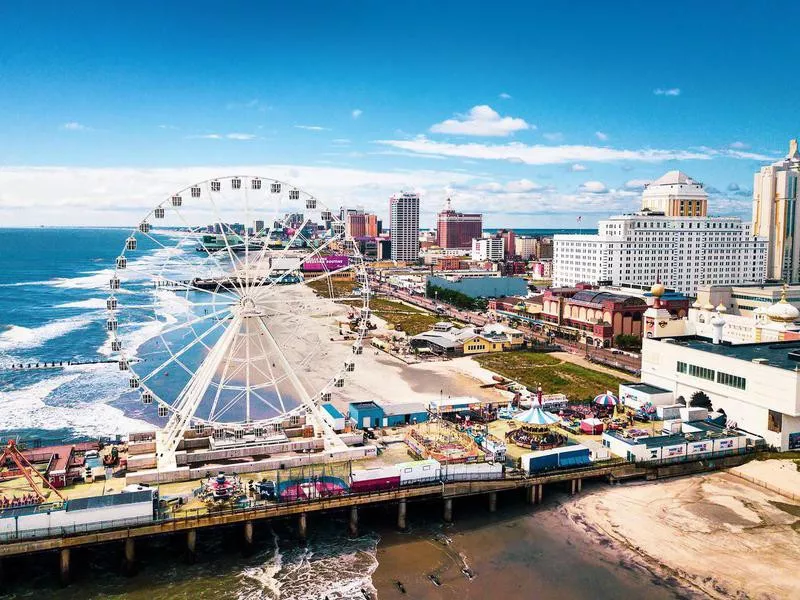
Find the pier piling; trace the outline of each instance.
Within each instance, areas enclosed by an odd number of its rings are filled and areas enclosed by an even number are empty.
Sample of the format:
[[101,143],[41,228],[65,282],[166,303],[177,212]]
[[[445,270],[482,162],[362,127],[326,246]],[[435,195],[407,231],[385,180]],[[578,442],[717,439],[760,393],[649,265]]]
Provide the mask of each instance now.
[[68,585],[70,581],[70,548],[62,548],[60,551],[60,559],[59,564],[60,576],[60,580],[62,585]]
[[541,504],[543,500],[543,484],[539,484],[535,486],[535,500],[536,504]]
[[406,521],[407,517],[407,502],[405,499],[401,499],[398,504],[397,527],[400,531],[405,531],[407,525]]
[[135,539],[130,537],[125,539],[124,544],[124,570],[126,575],[131,576],[136,573]]
[[350,537],[358,537],[358,510],[357,506],[353,506],[350,508],[349,529],[349,533]]
[[447,523],[451,523],[453,518],[452,510],[453,512],[452,502],[453,502],[451,498],[445,498],[444,501],[444,507],[443,520]]
[[489,506],[489,512],[492,513],[496,512],[497,508],[497,492],[491,492],[488,494]]
[[186,540],[187,560],[191,563],[195,562],[196,558],[197,530],[195,529],[189,529],[186,536]]
[[577,480],[577,493],[580,493],[582,489],[582,479],[580,478],[578,479]]
[[305,512],[301,512],[298,517],[298,536],[301,544],[305,544],[307,537],[307,516]]
[[245,552],[249,552],[252,549],[254,537],[254,532],[253,521],[249,520],[244,522],[244,527],[243,531],[244,535],[244,548]]

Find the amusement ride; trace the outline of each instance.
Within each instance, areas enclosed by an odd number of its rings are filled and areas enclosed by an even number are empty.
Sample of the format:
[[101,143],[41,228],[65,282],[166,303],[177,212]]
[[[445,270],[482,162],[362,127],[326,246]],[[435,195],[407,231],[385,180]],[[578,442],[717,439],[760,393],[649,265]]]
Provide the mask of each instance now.
[[[204,435],[231,446],[285,440],[284,429],[301,423],[313,425],[314,435],[324,438],[326,449],[336,450],[345,446],[321,414],[320,406],[352,375],[369,323],[369,284],[358,242],[350,235],[342,219],[312,195],[285,182],[265,177],[233,176],[199,182],[166,197],[146,214],[126,240],[109,283],[107,330],[110,349],[121,370],[129,373],[129,387],[137,391],[146,415],[162,424],[156,439],[157,468],[175,468],[175,454],[185,437]],[[158,334],[142,344],[142,321],[157,328]],[[150,287],[152,304],[126,300]]]

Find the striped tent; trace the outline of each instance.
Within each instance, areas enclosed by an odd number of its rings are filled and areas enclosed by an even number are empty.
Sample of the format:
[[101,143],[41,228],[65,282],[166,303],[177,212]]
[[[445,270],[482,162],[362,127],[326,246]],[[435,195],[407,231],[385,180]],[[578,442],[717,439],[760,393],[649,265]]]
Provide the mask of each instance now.
[[552,425],[560,421],[559,417],[549,412],[545,411],[539,406],[535,406],[527,410],[514,416],[514,420],[528,425],[541,426],[545,426]]
[[596,404],[602,406],[615,406],[619,403],[619,399],[615,396],[610,391],[606,391],[606,392],[595,397],[593,401]]

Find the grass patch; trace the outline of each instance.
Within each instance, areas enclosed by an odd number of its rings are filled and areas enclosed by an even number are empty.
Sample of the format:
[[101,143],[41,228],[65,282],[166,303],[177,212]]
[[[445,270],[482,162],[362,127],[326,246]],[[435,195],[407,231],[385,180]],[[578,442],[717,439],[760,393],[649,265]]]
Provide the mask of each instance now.
[[395,329],[403,331],[409,335],[415,335],[430,330],[437,321],[441,320],[441,317],[402,303],[380,298],[370,298],[370,308],[375,315],[393,325]]
[[563,393],[572,401],[590,400],[606,390],[616,391],[625,380],[609,374],[564,361],[549,354],[524,351],[519,351],[482,355],[474,357],[480,365],[503,376],[516,380],[532,390],[541,385],[545,393]]
[[328,278],[325,278],[305,284],[310,288],[318,295],[327,298],[339,298],[353,296],[353,290],[361,287],[354,281],[335,281]]

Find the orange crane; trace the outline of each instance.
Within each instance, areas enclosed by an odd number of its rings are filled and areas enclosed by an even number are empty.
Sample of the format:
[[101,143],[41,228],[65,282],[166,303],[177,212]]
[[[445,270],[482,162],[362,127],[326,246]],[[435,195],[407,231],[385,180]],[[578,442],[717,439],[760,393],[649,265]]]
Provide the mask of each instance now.
[[[17,467],[17,469],[27,481],[32,491],[41,503],[47,500],[43,492],[47,489],[51,490],[63,503],[65,499],[60,493],[25,457],[19,449],[14,440],[9,440],[7,445],[0,457],[0,466],[5,465],[8,459]],[[42,483],[37,484],[37,479]]]

